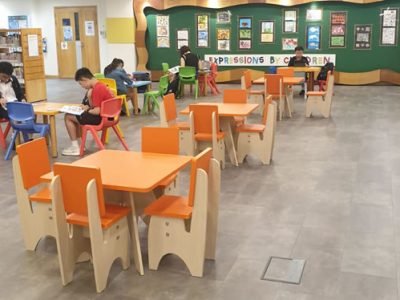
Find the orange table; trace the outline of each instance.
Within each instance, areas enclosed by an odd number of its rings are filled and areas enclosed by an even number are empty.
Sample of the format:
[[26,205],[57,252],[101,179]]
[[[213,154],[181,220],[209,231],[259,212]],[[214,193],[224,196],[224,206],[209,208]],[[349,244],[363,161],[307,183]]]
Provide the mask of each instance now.
[[58,157],[57,146],[56,122],[56,115],[61,113],[60,110],[64,105],[80,105],[78,104],[62,103],[42,102],[33,103],[33,108],[36,115],[43,115],[43,122],[50,125],[50,129],[51,149],[52,157]]
[[[102,150],[74,162],[73,165],[99,167],[101,171],[101,175],[104,189],[126,192],[122,196],[128,196],[130,200],[134,200],[134,196],[133,192],[142,193],[146,193],[151,191],[163,181],[173,174],[185,168],[191,162],[191,157],[186,156],[137,152],[114,150]],[[132,233],[134,261],[138,272],[143,276],[144,272],[139,239],[138,224],[135,207],[132,207],[133,228]],[[53,173],[49,173],[40,178],[45,182],[49,182],[53,177]]]
[[295,72],[301,72],[306,73],[308,74],[307,78],[307,91],[313,91],[314,89],[314,83],[315,73],[316,73],[320,72],[321,68],[322,67],[280,67],[280,69],[290,68],[294,69]]
[[[260,105],[256,104],[248,104],[250,103],[243,104],[221,103],[215,103],[204,102],[200,103],[195,103],[201,105],[218,105],[218,112],[220,119],[220,126],[223,132],[224,131],[226,135],[224,140],[232,164],[238,166],[237,153],[236,154],[235,143],[233,137],[233,132],[232,128],[235,123],[233,117],[237,116],[242,117],[246,117],[252,113]],[[180,111],[180,114],[189,114],[189,107],[186,107],[184,110]]]

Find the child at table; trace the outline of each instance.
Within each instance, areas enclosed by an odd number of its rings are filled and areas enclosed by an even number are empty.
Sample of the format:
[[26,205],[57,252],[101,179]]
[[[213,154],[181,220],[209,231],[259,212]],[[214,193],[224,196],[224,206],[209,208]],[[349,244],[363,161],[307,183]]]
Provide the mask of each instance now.
[[23,93],[21,87],[17,78],[13,74],[13,67],[11,63],[2,61],[4,62],[0,62],[0,119],[8,119],[8,114],[6,108],[6,103],[13,101],[22,101],[23,97]]
[[65,115],[65,123],[71,142],[71,146],[62,151],[62,155],[73,156],[78,156],[80,153],[78,138],[81,136],[80,125],[97,125],[101,123],[100,108],[103,101],[114,98],[107,86],[97,80],[89,69],[85,68],[80,68],[75,75],[75,80],[79,83],[81,87],[87,90],[87,92],[81,108],[85,111],[79,116],[68,114]]
[[[291,67],[308,67],[309,65],[308,59],[305,57],[304,56],[304,48],[300,46],[297,46],[295,49],[295,56],[290,59],[288,66]],[[300,96],[304,96],[305,91],[304,88],[304,84],[301,93],[300,91]],[[307,77],[305,74],[305,81],[307,81]]]

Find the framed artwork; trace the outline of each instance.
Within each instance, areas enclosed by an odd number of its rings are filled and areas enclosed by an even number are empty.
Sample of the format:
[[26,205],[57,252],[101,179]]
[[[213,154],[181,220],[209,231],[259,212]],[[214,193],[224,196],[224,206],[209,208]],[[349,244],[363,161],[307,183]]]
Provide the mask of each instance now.
[[239,17],[239,28],[241,29],[245,28],[246,29],[251,29],[252,27],[252,18],[250,17]]
[[345,48],[346,46],[346,36],[347,32],[346,28],[347,24],[347,12],[341,11],[343,12],[331,12],[330,17],[330,32],[329,47],[332,48]]
[[288,9],[283,11],[283,33],[297,33],[298,14],[298,10],[296,9]]
[[247,50],[252,48],[252,17],[238,17],[238,46],[239,50]]
[[178,51],[182,46],[189,46],[189,29],[177,29],[176,33],[177,47]]
[[217,28],[217,50],[220,51],[230,51],[230,37],[231,39],[230,33],[230,29],[226,28]]
[[217,12],[217,18],[216,23],[219,24],[230,24],[231,22],[231,15],[230,11],[223,11],[221,12]]
[[157,47],[160,48],[170,48],[170,42],[168,37],[157,37]]
[[263,43],[269,43],[273,44],[275,40],[275,21],[260,21],[260,42]]
[[209,15],[207,14],[197,14],[196,16],[196,20],[197,40],[197,47],[200,48],[208,48],[209,46]]
[[170,42],[169,21],[169,16],[167,15],[157,15],[156,18],[157,47],[160,48],[170,48]]
[[250,29],[240,29],[239,32],[239,38],[242,39],[251,39],[251,35],[252,33]]
[[381,19],[380,38],[380,46],[396,46],[398,42],[398,26],[399,12],[399,8],[389,8],[385,9],[382,9],[380,15]]
[[371,48],[372,34],[372,25],[370,24],[365,24],[363,25],[355,25],[354,28],[354,32],[355,36],[354,39],[354,49],[359,50],[370,50]]
[[282,50],[287,51],[291,50],[292,52],[298,45],[298,38],[282,38]]
[[309,50],[320,50],[321,48],[321,26],[319,25],[308,25],[306,29],[306,48]]
[[251,49],[251,40],[239,40],[239,49]]
[[220,51],[230,51],[230,40],[218,40],[217,43],[217,50]]
[[322,16],[323,12],[322,9],[307,9],[306,16],[306,21],[320,21],[322,20]]

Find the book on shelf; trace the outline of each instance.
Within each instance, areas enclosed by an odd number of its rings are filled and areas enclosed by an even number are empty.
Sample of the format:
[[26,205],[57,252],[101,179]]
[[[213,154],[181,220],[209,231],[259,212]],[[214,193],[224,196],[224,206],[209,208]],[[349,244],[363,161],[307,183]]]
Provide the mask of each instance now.
[[60,109],[60,112],[76,115],[81,115],[84,111],[80,106],[66,105]]

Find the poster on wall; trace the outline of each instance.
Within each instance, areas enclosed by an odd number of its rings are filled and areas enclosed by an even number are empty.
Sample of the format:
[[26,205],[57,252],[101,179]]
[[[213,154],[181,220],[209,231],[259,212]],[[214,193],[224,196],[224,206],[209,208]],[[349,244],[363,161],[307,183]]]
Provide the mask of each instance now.
[[275,40],[275,21],[260,21],[260,42],[263,43],[269,43],[273,44]]
[[298,38],[282,38],[282,50],[287,51],[293,51],[298,45]]
[[238,45],[240,50],[247,50],[252,48],[252,18],[250,17],[238,17],[238,22],[239,26],[238,31],[239,35],[238,37],[239,45]]
[[205,14],[200,14],[202,15],[196,15],[196,19],[197,39],[197,47],[202,48],[208,48],[209,46],[209,15]]
[[28,17],[25,15],[22,15],[18,16],[8,16],[8,23],[9,29],[19,29],[28,28]]
[[297,33],[297,28],[298,14],[298,10],[294,9],[290,9],[292,10],[284,10],[283,14],[283,33]]
[[321,48],[321,26],[317,25],[308,25],[306,31],[306,48],[309,50],[320,50]]
[[306,21],[321,21],[322,19],[322,9],[307,9],[306,16]]
[[230,29],[226,28],[217,28],[217,50],[220,51],[230,51]]
[[251,40],[239,40],[239,49],[251,49]]
[[156,18],[156,23],[157,43],[157,47],[160,48],[170,48],[170,42],[169,21],[169,16],[163,15],[157,15]]
[[346,46],[346,32],[347,16],[347,12],[331,12],[330,17],[330,48],[345,48]]
[[223,11],[221,12],[217,12],[217,24],[230,24],[231,22],[231,15],[230,11]]
[[389,8],[381,10],[381,19],[380,42],[381,47],[382,46],[397,46],[398,27],[399,9],[397,8]]
[[95,36],[95,25],[94,21],[85,21],[85,32],[86,36]]
[[34,35],[29,35],[27,36],[28,42],[28,53],[29,57],[35,57],[39,56],[39,50],[38,35],[32,34]]
[[182,46],[189,46],[189,29],[178,29],[177,32],[177,36],[176,34],[177,40],[177,47],[178,51]]
[[361,50],[370,50],[371,48],[372,27],[371,23],[366,25],[355,25],[355,31],[354,29],[355,34],[354,41],[354,49]]

